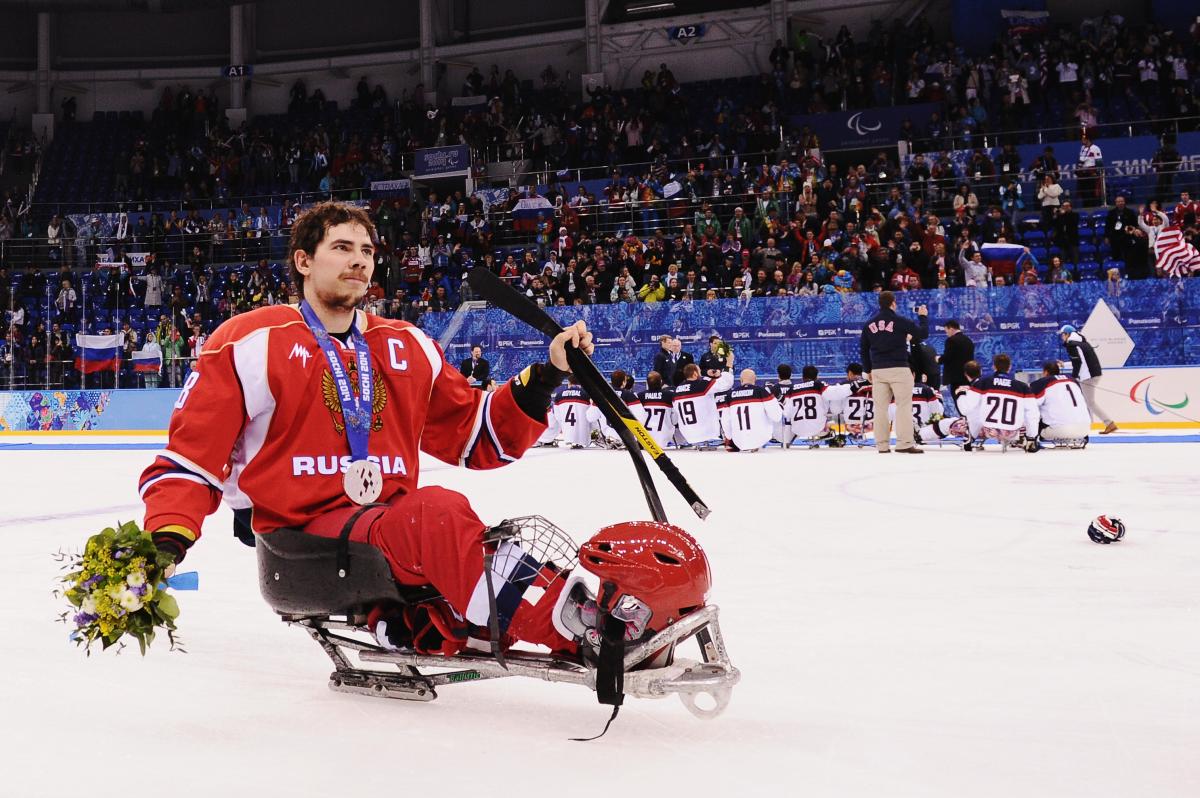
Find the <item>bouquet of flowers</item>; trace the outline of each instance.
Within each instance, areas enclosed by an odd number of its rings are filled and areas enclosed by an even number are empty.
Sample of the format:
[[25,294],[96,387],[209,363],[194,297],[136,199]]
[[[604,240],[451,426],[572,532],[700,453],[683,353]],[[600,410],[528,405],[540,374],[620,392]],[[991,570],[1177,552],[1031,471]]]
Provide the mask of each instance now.
[[165,629],[173,650],[180,648],[174,621],[179,613],[177,602],[166,590],[165,577],[174,560],[157,549],[149,533],[144,531],[134,522],[126,522],[103,530],[89,538],[82,554],[60,554],[67,574],[60,579],[64,586],[59,591],[73,607],[59,617],[62,622],[73,625],[72,639],[90,654],[92,644],[99,641],[106,650],[127,635],[136,639],[143,655],[159,629]]
[[732,351],[732,348],[727,341],[722,340],[718,342],[716,354],[723,358],[727,358]]

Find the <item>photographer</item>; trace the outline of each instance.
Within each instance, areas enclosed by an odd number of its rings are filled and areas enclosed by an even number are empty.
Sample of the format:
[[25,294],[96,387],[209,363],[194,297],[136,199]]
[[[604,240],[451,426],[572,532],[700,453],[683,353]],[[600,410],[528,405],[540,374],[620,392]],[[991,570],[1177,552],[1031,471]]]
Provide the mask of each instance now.
[[886,453],[890,452],[889,427],[885,420],[885,410],[894,399],[896,404],[895,421],[898,453],[924,453],[915,445],[912,410],[913,373],[909,366],[910,342],[914,345],[924,340],[929,334],[928,312],[925,305],[916,307],[919,325],[897,314],[895,293],[883,290],[879,296],[880,312],[864,326],[860,339],[860,353],[867,378],[873,385],[872,397],[875,407],[881,409],[876,418],[874,428],[877,452]]

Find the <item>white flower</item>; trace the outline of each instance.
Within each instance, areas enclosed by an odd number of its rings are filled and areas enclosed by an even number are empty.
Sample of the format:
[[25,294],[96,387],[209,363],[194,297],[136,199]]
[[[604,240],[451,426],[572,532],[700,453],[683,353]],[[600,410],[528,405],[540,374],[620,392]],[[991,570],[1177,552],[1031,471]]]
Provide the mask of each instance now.
[[130,590],[127,589],[120,592],[119,603],[122,608],[129,612],[133,612],[139,610],[142,606],[141,600]]
[[131,588],[135,588],[145,584],[146,579],[144,571],[133,571],[126,578],[126,582]]
[[96,603],[90,594],[83,598],[80,607],[81,612],[91,615],[96,614]]

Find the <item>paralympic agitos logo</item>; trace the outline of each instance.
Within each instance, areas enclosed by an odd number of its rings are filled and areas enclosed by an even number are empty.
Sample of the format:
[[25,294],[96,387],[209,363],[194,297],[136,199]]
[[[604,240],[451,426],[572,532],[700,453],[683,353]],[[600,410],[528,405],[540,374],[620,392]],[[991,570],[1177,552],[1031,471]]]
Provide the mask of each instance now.
[[[1168,410],[1180,410],[1187,406],[1190,400],[1186,392],[1181,402],[1175,403],[1168,403],[1151,397],[1150,382],[1154,375],[1141,379],[1132,386],[1129,392],[1129,400],[1135,404],[1143,403],[1147,411],[1152,415],[1160,415]],[[1138,395],[1139,390],[1144,384],[1145,386],[1140,399]]]
[[856,112],[847,120],[846,124],[847,128],[853,131],[859,136],[863,136],[873,132],[879,131],[882,127],[882,123],[878,122],[873,126],[862,123],[863,112]]

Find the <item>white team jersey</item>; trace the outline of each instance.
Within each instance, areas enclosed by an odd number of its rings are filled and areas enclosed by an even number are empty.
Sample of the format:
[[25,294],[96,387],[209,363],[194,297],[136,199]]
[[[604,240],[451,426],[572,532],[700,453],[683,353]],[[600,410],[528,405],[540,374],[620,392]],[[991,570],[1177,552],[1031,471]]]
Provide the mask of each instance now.
[[828,426],[829,406],[824,395],[829,389],[820,379],[794,383],[782,396],[783,424],[783,441],[788,444],[793,438],[809,439],[818,437],[826,432]]
[[720,411],[722,426],[726,434],[740,450],[750,450],[762,448],[771,440],[774,426],[782,421],[783,413],[780,404],[770,392],[760,385],[744,385],[733,389],[724,396]]
[[641,403],[641,420],[653,439],[658,443],[660,447],[664,447],[673,440],[676,430],[676,421],[673,406],[673,393],[670,388],[664,386],[660,391],[644,391],[639,396]]
[[567,386],[560,389],[554,400],[554,411],[565,442],[570,445],[585,446],[590,445],[592,425],[588,418],[588,411],[591,404],[583,390],[577,386]]
[[536,443],[541,445],[554,443],[560,434],[561,430],[555,409],[552,404],[547,413],[547,428],[539,437]]
[[689,444],[696,445],[722,438],[716,398],[717,394],[728,390],[732,387],[733,379],[731,372],[725,371],[715,380],[702,377],[692,381],[682,383],[673,389],[673,409],[678,430]]
[[831,415],[838,419],[844,430],[857,434],[869,431],[873,428],[874,408],[871,384],[862,378],[851,382],[827,387],[824,395]]
[[1038,379],[1030,387],[1040,412],[1042,422],[1049,427],[1061,428],[1081,426],[1085,429],[1090,429],[1091,421],[1091,414],[1080,387],[1070,378],[1063,376]]
[[[588,408],[587,415],[588,419],[594,426],[599,428],[600,432],[611,441],[616,442],[620,441],[620,437],[608,422],[599,406],[593,404]],[[622,399],[633,413],[635,418],[642,419],[640,399],[630,391],[622,390],[620,394]]]
[[[943,404],[939,395],[929,386],[923,383],[915,383],[912,393],[912,410],[914,421],[914,429],[928,425],[934,415],[941,415],[944,411]],[[894,400],[888,407],[889,422],[894,422],[896,406]]]
[[1028,436],[1037,436],[1039,428],[1040,415],[1037,403],[1027,384],[1006,374],[995,374],[975,381],[967,393],[965,402],[960,402],[960,408],[968,419],[973,437],[1011,438],[1023,430]]

